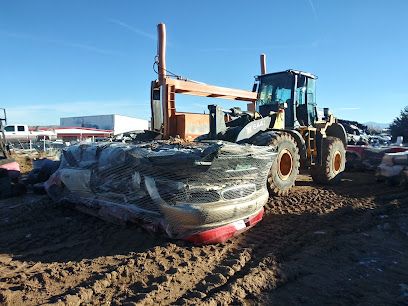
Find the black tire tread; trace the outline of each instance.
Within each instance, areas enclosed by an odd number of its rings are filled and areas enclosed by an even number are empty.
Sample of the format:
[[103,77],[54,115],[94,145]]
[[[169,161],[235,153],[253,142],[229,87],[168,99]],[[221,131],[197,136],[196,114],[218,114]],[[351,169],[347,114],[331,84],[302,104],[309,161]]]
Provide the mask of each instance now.
[[[323,139],[324,143],[323,142],[322,157],[322,165],[315,165],[311,167],[311,175],[315,183],[326,185],[332,185],[337,184],[340,180],[345,168],[345,150],[343,142],[339,138],[333,137],[328,137]],[[344,151],[343,154],[343,169],[335,177],[331,177],[331,167],[330,152],[337,146],[342,146]]]
[[272,165],[268,175],[268,188],[271,195],[282,196],[288,195],[289,191],[294,187],[296,179],[299,173],[300,164],[300,160],[299,149],[295,140],[289,133],[281,132],[277,132],[272,131],[268,132],[265,132],[258,135],[253,139],[252,144],[262,146],[270,146],[276,148],[278,153],[279,148],[279,144],[285,142],[289,142],[293,144],[293,165],[294,163],[293,171],[291,175],[292,180],[291,183],[283,188],[277,184],[274,180],[274,176],[273,174],[277,172],[277,158]]

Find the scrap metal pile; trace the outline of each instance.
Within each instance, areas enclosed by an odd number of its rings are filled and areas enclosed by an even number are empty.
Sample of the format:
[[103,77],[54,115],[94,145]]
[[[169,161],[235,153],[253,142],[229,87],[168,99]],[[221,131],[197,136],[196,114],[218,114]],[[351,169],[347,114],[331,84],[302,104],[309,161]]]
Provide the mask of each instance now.
[[342,119],[339,119],[339,123],[341,123],[345,129],[347,133],[347,136],[348,144],[353,145],[357,144],[360,145],[368,144],[369,142],[369,137],[367,134],[367,126],[359,123],[360,122],[355,121],[351,121]]
[[349,145],[369,145],[377,147],[382,146],[387,146],[391,144],[391,136],[384,132],[378,132],[375,134],[371,134],[367,125],[362,124],[356,121],[351,121],[342,119],[338,119],[339,123],[341,123],[345,129],[347,134],[347,140]]
[[60,167],[44,185],[50,197],[58,201],[67,201],[76,207],[105,219],[123,222],[137,222],[155,229],[163,229],[170,237],[186,239],[195,242],[206,243],[222,241],[252,226],[262,218],[263,207],[269,197],[266,182],[269,170],[276,154],[270,147],[261,147],[250,145],[239,145],[227,142],[209,142],[174,144],[163,142],[153,142],[140,144],[106,143],[82,144],[69,147],[63,150]]

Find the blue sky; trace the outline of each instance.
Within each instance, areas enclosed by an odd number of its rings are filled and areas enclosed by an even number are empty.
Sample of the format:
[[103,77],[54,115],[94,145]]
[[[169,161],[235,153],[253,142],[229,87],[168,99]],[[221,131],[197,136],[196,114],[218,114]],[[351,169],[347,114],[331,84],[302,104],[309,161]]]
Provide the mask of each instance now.
[[[408,69],[408,1],[401,0],[379,1],[290,0],[285,1],[46,1],[0,1],[0,106],[8,109],[9,121],[34,125],[47,124],[58,124],[60,117],[69,116],[115,113],[149,119],[150,81],[156,78],[152,66],[156,52],[156,23],[166,22],[168,36],[167,65],[169,70],[188,78],[216,85],[251,90],[254,76],[259,73],[259,53],[267,53],[267,66],[269,72],[293,68],[311,72],[319,76],[317,88],[319,106],[329,106],[338,117],[361,121],[390,122],[408,102],[408,87],[405,73]],[[177,110],[203,112],[208,104],[221,101],[178,95]]]

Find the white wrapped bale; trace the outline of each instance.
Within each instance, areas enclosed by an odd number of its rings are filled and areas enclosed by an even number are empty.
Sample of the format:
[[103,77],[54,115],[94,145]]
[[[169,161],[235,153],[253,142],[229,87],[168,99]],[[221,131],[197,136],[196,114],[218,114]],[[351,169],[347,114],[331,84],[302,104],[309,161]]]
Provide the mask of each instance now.
[[393,160],[394,164],[401,165],[408,165],[408,151],[406,151],[404,152],[394,153]]
[[386,153],[382,159],[382,160],[381,164],[384,165],[388,166],[399,165],[408,165],[408,151],[404,151],[406,152],[390,153]]
[[394,164],[393,160],[393,156],[392,154],[394,153],[386,153],[383,157],[381,163],[381,165],[390,166],[392,166]]
[[399,176],[404,168],[404,166],[402,165],[396,165],[390,166],[383,164],[382,164],[378,166],[377,171],[377,176],[387,177],[388,178],[396,176]]

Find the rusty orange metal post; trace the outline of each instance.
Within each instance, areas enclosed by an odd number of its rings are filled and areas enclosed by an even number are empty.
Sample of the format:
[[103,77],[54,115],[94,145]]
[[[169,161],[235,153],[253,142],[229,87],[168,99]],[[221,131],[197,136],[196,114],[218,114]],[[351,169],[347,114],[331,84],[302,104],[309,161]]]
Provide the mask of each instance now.
[[176,120],[175,115],[175,97],[174,88],[167,83],[166,68],[166,28],[165,24],[161,23],[157,25],[158,35],[158,44],[157,48],[158,62],[159,86],[161,86],[161,93],[163,116],[163,130],[164,138],[168,139],[170,135],[175,133]]
[[158,37],[157,51],[158,61],[158,68],[159,80],[160,84],[158,85],[162,85],[164,84],[164,80],[166,76],[166,28],[165,24],[161,23],[157,25]]

